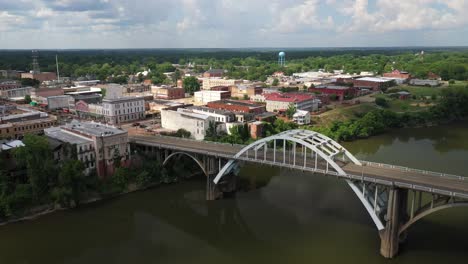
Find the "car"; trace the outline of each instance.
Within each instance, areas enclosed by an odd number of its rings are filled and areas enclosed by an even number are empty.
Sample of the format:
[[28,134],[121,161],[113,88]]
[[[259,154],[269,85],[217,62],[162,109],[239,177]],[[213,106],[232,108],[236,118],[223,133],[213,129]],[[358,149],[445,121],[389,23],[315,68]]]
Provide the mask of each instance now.
[[133,123],[132,126],[135,127],[140,126],[140,123],[136,122],[138,123]]
[[147,126],[143,124],[140,124],[139,127],[142,128],[146,128]]

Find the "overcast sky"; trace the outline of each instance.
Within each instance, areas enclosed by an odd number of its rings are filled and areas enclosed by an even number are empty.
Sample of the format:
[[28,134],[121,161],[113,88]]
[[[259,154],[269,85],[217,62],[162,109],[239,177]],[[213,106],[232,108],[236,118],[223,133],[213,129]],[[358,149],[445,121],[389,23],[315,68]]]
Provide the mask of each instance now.
[[306,1],[294,0],[0,0],[0,48],[52,48],[184,48],[277,47],[342,47],[365,46],[468,46],[468,0],[310,0]]

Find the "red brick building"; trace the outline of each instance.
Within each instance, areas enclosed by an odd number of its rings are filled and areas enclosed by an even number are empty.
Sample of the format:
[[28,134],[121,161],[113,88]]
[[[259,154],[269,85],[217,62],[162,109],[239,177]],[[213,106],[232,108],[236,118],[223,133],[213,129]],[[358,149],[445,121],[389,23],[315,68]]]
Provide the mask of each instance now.
[[365,77],[363,78],[362,78],[350,80],[353,84],[354,88],[361,89],[367,89],[376,91],[383,90],[390,87],[394,85],[394,81],[392,80],[385,79],[376,77]]
[[55,72],[45,72],[35,73],[31,73],[27,72],[29,73],[21,73],[21,78],[28,78],[37,80],[41,82],[48,81],[57,80],[57,76]]
[[10,90],[20,88],[22,87],[21,83],[17,81],[13,80],[0,80],[0,91]]
[[230,91],[229,87],[227,86],[216,86],[214,87],[213,87],[209,90],[214,91]]
[[184,88],[181,88],[164,86],[162,87],[156,87],[152,88],[152,92],[154,96],[155,99],[168,99],[168,100],[185,98],[185,92]]
[[210,78],[219,77],[223,77],[224,75],[224,70],[220,69],[211,69],[207,71],[203,74],[204,79],[205,78]]
[[261,105],[245,101],[229,100],[219,100],[221,101],[217,101],[209,102],[206,106],[210,108],[223,110],[236,112],[260,114],[266,111],[266,109],[265,105]]
[[309,88],[309,92],[318,92],[322,94],[333,95],[337,95],[339,101],[343,101],[346,97],[355,97],[357,94],[357,89],[353,87],[346,86],[332,85],[322,85],[318,86]]
[[383,77],[392,78],[409,79],[411,78],[411,74],[405,71],[395,70],[391,71],[393,72],[388,73],[384,73],[383,76]]

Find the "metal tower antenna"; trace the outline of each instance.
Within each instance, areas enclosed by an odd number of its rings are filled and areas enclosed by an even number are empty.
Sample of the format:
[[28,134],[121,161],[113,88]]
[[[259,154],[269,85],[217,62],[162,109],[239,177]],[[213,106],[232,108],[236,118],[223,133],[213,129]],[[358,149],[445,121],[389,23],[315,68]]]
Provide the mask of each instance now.
[[38,60],[38,55],[37,50],[32,50],[32,73],[40,73],[40,70]]

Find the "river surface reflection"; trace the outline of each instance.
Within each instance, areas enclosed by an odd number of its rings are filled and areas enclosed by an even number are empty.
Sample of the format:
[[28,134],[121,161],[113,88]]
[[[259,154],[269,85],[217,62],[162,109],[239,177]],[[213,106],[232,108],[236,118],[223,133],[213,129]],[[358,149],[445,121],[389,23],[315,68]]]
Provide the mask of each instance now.
[[[200,178],[143,192],[135,193],[113,200],[101,202],[78,209],[51,214],[32,221],[0,227],[0,263],[16,264],[37,263],[51,264],[66,263],[228,263],[389,263],[379,255],[380,241],[374,224],[363,207],[344,181],[335,178],[267,167],[248,165],[241,170],[242,189],[235,197],[213,202],[205,201],[204,180]],[[348,149],[362,159],[464,175],[468,175],[468,125],[454,125],[443,127],[400,130],[370,139],[344,144]],[[407,243],[403,246],[401,255],[391,263],[468,263],[468,209],[459,208],[440,212],[427,218],[410,228]]]

